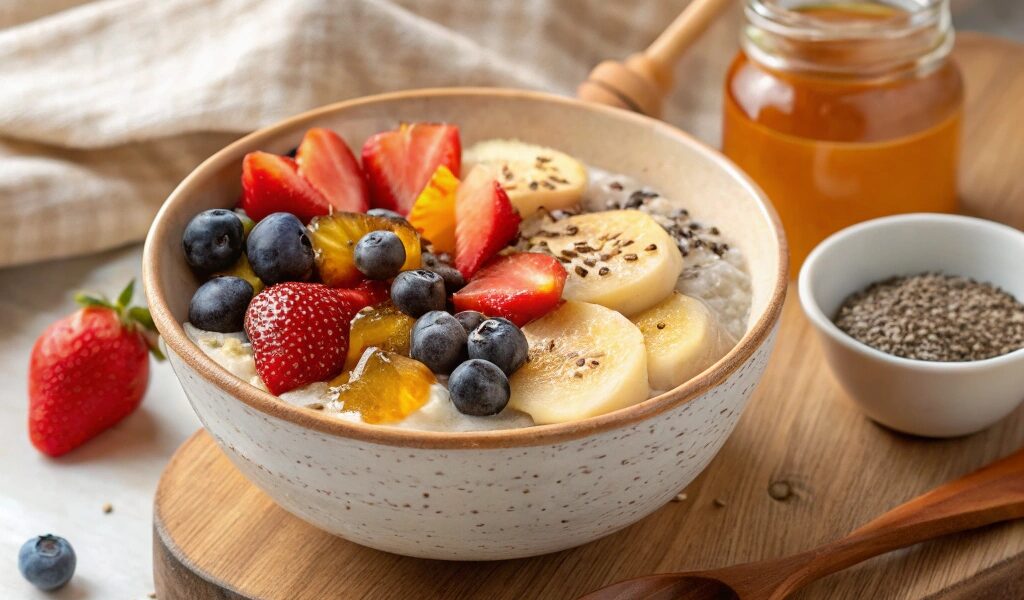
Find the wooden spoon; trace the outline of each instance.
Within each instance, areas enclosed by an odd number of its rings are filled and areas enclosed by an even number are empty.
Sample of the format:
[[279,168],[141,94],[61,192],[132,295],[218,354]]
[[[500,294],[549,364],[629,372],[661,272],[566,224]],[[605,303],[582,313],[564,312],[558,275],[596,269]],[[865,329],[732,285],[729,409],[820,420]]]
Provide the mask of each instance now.
[[704,571],[659,574],[620,582],[583,596],[583,600],[630,600],[634,599],[683,600],[780,600],[808,583],[878,555],[935,538],[1011,519],[1024,518],[1024,449],[1012,455],[903,504],[886,513],[841,539],[793,556]]
[[583,100],[619,107],[656,117],[660,116],[663,98],[671,90],[673,68],[682,54],[707,28],[712,21],[728,6],[737,0],[693,0],[644,52],[630,56],[625,62],[604,61],[592,70],[587,80],[578,87],[576,96]]

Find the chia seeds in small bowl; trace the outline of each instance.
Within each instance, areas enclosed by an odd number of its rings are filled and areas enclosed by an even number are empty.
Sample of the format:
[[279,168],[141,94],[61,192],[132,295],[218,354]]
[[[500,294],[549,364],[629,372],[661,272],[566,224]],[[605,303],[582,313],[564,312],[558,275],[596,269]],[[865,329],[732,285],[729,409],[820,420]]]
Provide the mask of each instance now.
[[1024,233],[1017,229],[982,219],[954,215],[910,214],[872,220],[844,229],[822,242],[807,259],[799,275],[800,302],[818,336],[828,364],[843,390],[871,419],[898,431],[932,437],[950,437],[970,434],[990,426],[1016,409],[1024,398],[1024,271]]
[[1024,348],[1024,305],[1010,294],[996,286],[964,277],[934,273],[922,273],[918,275],[895,277],[874,283],[847,298],[840,308],[834,320],[840,329],[858,341],[886,353],[909,359],[944,362],[982,361]]

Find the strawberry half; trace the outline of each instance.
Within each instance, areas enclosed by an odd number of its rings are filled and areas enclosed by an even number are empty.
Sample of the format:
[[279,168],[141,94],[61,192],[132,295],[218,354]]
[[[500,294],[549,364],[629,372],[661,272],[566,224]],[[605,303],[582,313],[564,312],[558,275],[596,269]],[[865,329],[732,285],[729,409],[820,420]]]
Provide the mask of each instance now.
[[452,297],[456,311],[474,310],[492,317],[504,317],[520,327],[531,321],[543,316],[559,305],[567,275],[566,271],[557,259],[546,254],[536,253],[516,253],[498,257],[489,263],[463,288]]
[[271,286],[256,296],[247,309],[244,326],[246,334],[251,341],[257,371],[271,393],[280,394],[313,382],[327,380],[342,372],[347,354],[351,319],[365,304],[365,295],[349,290],[335,290],[316,283],[289,282]]
[[297,151],[295,160],[298,166],[298,173],[326,199],[335,212],[365,212],[369,207],[369,194],[363,174],[355,157],[345,142],[337,133],[325,128],[314,128],[307,131]]
[[373,206],[393,210],[403,215],[407,215],[420,193],[430,180],[439,165],[445,165],[457,178],[460,172],[461,158],[461,146],[458,127],[454,125],[425,123],[406,124],[402,123],[397,130],[375,134],[366,141],[362,150],[362,164],[365,172]]
[[485,167],[479,166],[472,170],[458,187],[455,204],[456,220],[456,238],[455,267],[468,279],[473,276],[480,267],[503,248],[516,236],[521,219],[518,213],[511,204],[505,191]]
[[125,418],[139,406],[149,381],[149,351],[161,357],[146,335],[145,331],[155,331],[148,310],[142,307],[129,307],[134,285],[129,284],[116,301],[80,294],[76,298],[83,308],[51,325],[40,336],[32,349],[28,380],[29,406],[29,434],[32,444],[42,453],[55,457],[69,452]]
[[305,223],[316,216],[328,214],[330,205],[323,195],[299,175],[297,163],[293,159],[264,152],[253,152],[246,155],[243,161],[242,183],[243,193],[240,207],[255,221],[259,221],[268,215],[277,212],[288,212],[293,214]]

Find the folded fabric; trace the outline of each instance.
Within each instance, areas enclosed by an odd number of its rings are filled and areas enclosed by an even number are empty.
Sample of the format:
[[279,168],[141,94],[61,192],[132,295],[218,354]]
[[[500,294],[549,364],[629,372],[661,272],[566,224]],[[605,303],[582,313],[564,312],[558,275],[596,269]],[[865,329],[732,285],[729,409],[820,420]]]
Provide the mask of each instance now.
[[[155,212],[174,186],[203,159],[244,133],[319,105],[373,93],[412,88],[463,85],[519,87],[570,95],[595,63],[607,58],[625,56],[646,46],[685,5],[687,0],[630,1],[576,0],[506,2],[467,0],[338,1],[332,0],[36,0],[0,7],[0,219],[7,233],[0,237],[0,266],[93,252],[142,239]],[[666,118],[711,141],[717,138],[721,76],[735,44],[737,13],[717,24],[679,67],[678,88],[666,109]]]

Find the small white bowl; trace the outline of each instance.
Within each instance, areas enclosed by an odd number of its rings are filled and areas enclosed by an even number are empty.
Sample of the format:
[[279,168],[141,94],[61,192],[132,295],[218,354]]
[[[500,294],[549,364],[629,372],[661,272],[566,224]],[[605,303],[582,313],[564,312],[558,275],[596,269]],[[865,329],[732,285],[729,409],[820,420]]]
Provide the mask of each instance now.
[[907,359],[887,354],[861,343],[840,330],[831,320],[847,297],[874,282],[896,276],[933,272],[963,276],[996,285],[1020,299],[1024,297],[1024,232],[987,220],[962,216],[921,213],[875,219],[842,230],[819,244],[806,260],[799,275],[799,294],[803,309],[820,336],[829,366],[841,385],[870,418],[893,429],[911,434],[933,437],[951,437],[970,434],[988,427],[1012,412],[1024,398],[1024,348],[995,358],[970,362],[935,362]]

